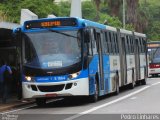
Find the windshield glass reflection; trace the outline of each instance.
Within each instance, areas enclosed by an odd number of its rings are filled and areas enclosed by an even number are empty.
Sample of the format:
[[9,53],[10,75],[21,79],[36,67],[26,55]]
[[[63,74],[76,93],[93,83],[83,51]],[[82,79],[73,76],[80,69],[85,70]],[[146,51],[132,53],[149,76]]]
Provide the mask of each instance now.
[[80,62],[81,58],[81,44],[79,34],[81,34],[77,31],[66,31],[60,32],[49,31],[45,32],[27,33],[24,35],[25,45],[25,65],[34,67],[47,69],[56,68],[66,67],[77,63]]

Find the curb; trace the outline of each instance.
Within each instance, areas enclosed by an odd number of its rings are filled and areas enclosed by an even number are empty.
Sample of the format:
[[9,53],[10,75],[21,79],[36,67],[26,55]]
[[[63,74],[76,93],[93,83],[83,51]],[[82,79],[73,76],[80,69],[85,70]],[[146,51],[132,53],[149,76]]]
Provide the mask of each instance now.
[[11,103],[1,106],[0,107],[0,112],[4,112],[8,110],[20,107],[31,104],[35,103],[35,101],[34,100],[30,100],[30,101],[25,102],[19,101],[18,103],[18,101],[15,103]]

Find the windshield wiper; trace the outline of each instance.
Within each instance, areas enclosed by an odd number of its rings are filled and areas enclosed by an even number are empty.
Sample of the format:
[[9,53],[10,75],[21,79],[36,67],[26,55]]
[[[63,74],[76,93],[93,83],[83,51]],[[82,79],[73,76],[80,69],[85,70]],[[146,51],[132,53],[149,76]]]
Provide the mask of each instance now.
[[69,37],[77,38],[79,38],[74,36],[61,32],[51,29],[48,29],[49,31],[58,33]]

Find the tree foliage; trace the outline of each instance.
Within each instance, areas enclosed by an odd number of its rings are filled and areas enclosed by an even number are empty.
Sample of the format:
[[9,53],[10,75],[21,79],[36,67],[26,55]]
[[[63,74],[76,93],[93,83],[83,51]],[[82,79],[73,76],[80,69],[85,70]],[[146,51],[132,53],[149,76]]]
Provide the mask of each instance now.
[[145,31],[148,37],[148,40],[153,41],[157,41],[159,40],[160,42],[160,26],[159,28],[160,24],[160,9],[159,11],[160,5],[160,1],[158,0],[149,0],[151,1],[147,0],[149,1],[145,0],[147,1],[143,0],[140,0],[140,9],[144,11],[146,14],[147,15],[146,18],[148,22],[148,23],[147,27]]
[[160,33],[159,35],[160,31],[160,21],[153,21],[150,26],[149,28],[151,29],[148,31],[148,36],[149,40],[154,41],[160,41]]
[[47,17],[48,14],[59,14],[59,9],[57,5],[55,4],[54,4],[53,0],[2,0],[4,1],[0,3],[0,8],[4,13],[5,14],[7,15],[7,20],[11,22],[19,23],[21,11],[21,9],[28,9],[35,13],[39,16],[39,18]]
[[70,11],[71,5],[69,1],[63,2],[63,1],[58,5],[60,10],[60,11],[58,15],[59,16],[69,16],[70,15]]
[[82,2],[82,17],[89,20],[93,20],[97,19],[95,13],[97,12],[95,7],[94,4],[89,1],[85,1],[87,2]]
[[7,19],[7,17],[1,9],[0,12],[0,23],[2,21],[6,21]]
[[[160,14],[159,10],[160,6],[160,1],[158,0],[126,0],[126,29],[131,30],[133,30],[146,33],[150,41],[151,40],[160,40],[159,30],[160,28]],[[48,14],[53,14],[57,16],[69,16],[70,14],[70,9],[71,5],[69,1],[61,2],[58,4],[55,3],[54,0],[0,0],[0,21],[4,20],[7,21],[12,22],[19,23],[21,9],[29,9],[33,12],[35,13],[41,18],[47,17]],[[107,25],[113,26],[115,27],[122,28],[122,0],[93,0],[89,1],[83,1],[82,4],[82,16],[83,18],[102,23],[102,24],[106,22],[107,20]]]

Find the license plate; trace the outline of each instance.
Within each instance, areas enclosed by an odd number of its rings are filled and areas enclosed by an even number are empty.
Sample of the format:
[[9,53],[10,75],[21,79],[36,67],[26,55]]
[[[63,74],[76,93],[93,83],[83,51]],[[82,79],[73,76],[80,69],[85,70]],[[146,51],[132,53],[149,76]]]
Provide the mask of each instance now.
[[47,94],[44,96],[49,97],[57,97],[57,94],[53,93],[55,94]]

